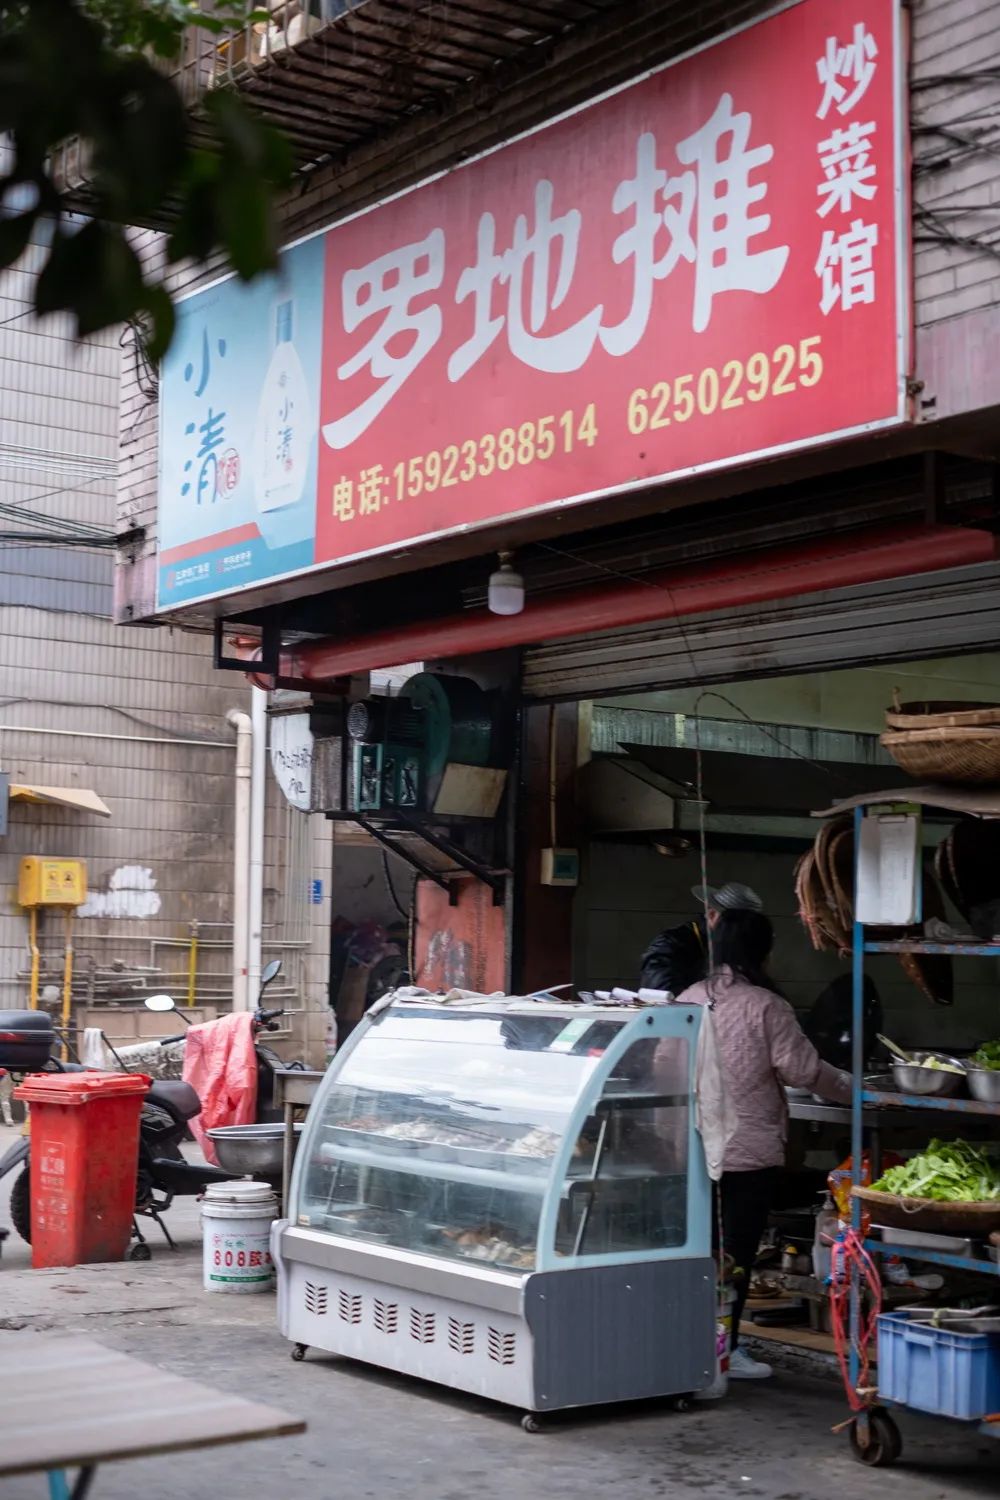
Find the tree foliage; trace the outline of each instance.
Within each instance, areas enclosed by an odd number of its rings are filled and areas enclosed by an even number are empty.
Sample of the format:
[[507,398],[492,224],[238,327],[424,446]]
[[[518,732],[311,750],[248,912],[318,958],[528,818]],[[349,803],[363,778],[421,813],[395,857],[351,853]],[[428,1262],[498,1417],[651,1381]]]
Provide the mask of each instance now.
[[[128,226],[159,221],[167,204],[173,221],[166,245],[167,265],[186,259],[201,263],[220,250],[238,276],[246,280],[275,266],[278,248],[274,210],[275,192],[290,176],[290,154],[283,137],[252,114],[231,89],[209,89],[199,102],[197,138],[172,70],[180,56],[185,28],[194,24],[219,35],[255,17],[246,0],[219,0],[206,15],[196,0],[0,0],[0,133],[10,144],[9,170],[0,176],[0,268],[14,265],[32,238],[43,243],[43,262],[35,286],[36,312],[70,311],[81,337],[130,319],[144,327],[150,356],[159,358],[169,345],[174,323],[172,302],[161,274],[145,269],[130,241]],[[82,223],[73,213],[52,154],[72,140],[79,141],[93,214]]]

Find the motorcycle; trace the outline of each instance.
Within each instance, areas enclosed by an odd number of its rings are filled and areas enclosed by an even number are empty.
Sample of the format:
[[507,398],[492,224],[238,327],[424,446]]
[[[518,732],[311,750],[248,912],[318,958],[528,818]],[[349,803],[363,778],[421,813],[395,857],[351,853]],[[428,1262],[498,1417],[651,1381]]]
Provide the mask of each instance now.
[[[179,1146],[189,1134],[189,1122],[201,1112],[201,1101],[193,1086],[179,1079],[156,1079],[144,1098],[140,1120],[133,1244],[127,1257],[132,1260],[149,1260],[152,1254],[138,1223],[139,1216],[155,1220],[171,1249],[177,1249],[163,1218],[176,1196],[200,1196],[209,1184],[231,1180],[232,1174],[216,1167],[187,1162]],[[55,1034],[49,1018],[36,1011],[0,1013],[0,1064],[12,1071],[83,1071],[81,1064],[61,1062],[53,1054]],[[22,1137],[0,1160],[0,1179],[21,1164],[22,1168],[11,1189],[10,1208],[12,1224],[23,1240],[31,1243],[30,1185],[30,1137]],[[259,1070],[258,1107],[271,1112],[257,1118],[277,1118],[273,1111],[273,1072],[282,1062],[270,1049],[256,1045]],[[277,1030],[283,1009],[263,1010],[259,1004],[253,1018],[254,1033]],[[146,1007],[156,1014],[177,1009],[171,997],[164,995],[147,997]],[[282,967],[276,959],[263,970],[259,1001]],[[185,1032],[161,1040],[160,1046],[171,1047],[184,1040]],[[118,1052],[105,1042],[124,1070],[129,1071]]]

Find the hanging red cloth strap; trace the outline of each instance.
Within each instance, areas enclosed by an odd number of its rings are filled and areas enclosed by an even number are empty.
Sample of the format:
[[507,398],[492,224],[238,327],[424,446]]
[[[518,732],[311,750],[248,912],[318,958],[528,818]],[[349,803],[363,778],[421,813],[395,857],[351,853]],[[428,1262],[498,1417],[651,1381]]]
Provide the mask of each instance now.
[[[876,1349],[877,1321],[882,1306],[882,1284],[877,1267],[858,1234],[851,1229],[840,1235],[832,1246],[830,1300],[832,1329],[839,1366],[849,1405],[856,1412],[871,1404],[871,1366]],[[857,1334],[858,1376],[854,1384],[850,1376],[850,1302],[852,1276],[856,1278],[859,1298],[859,1318]]]

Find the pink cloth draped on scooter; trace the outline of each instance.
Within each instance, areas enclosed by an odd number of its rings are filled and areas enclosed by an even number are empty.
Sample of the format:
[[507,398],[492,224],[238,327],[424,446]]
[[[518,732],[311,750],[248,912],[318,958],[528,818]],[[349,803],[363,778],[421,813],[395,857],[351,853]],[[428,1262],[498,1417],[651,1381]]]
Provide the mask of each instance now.
[[214,1021],[190,1027],[185,1038],[183,1079],[195,1089],[202,1103],[202,1112],[188,1123],[208,1162],[218,1165],[216,1154],[205,1132],[214,1127],[251,1123],[256,1115],[257,1063],[253,1033],[252,1013],[242,1012],[224,1016]]

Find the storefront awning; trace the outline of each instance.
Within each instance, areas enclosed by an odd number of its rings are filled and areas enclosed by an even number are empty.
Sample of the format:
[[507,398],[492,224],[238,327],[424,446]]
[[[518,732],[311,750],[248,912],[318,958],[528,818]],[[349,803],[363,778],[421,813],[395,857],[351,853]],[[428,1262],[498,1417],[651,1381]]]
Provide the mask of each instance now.
[[10,800],[35,804],[61,806],[106,817],[111,817],[111,811],[99,796],[93,790],[12,783],[9,790]]

